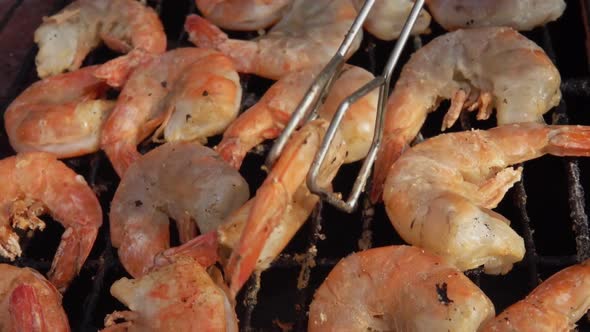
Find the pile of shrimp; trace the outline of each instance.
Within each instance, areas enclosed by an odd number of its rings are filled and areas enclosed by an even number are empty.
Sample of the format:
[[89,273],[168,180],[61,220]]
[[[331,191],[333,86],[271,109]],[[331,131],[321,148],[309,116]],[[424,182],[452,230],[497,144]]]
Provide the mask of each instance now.
[[[0,172],[6,181],[0,189],[0,256],[20,267],[27,250],[19,238],[46,229],[46,214],[65,228],[48,273],[0,263],[1,283],[0,330],[70,331],[70,325],[60,300],[85,266],[100,231],[107,235],[127,276],[113,282],[109,293],[129,310],[111,312],[104,319],[104,331],[236,331],[240,328],[235,308],[246,281],[269,268],[313,212],[321,198],[311,192],[305,179],[336,111],[346,97],[375,78],[372,73],[352,63],[345,64],[334,79],[313,120],[299,125],[257,188],[245,180],[242,166],[251,150],[279,136],[308,89],[340,45],[364,1],[272,0],[194,0],[199,14],[189,14],[183,24],[192,45],[168,49],[166,33],[156,11],[140,0],[76,0],[55,15],[45,18],[33,36],[39,47],[36,62],[39,79],[16,97],[4,112],[4,128],[15,154],[0,161]],[[355,252],[339,261],[316,291],[309,307],[309,331],[505,331],[571,330],[590,307],[590,261],[561,270],[497,317],[493,301],[463,273],[476,268],[489,275],[506,274],[525,257],[524,241],[506,218],[493,210],[522,175],[522,163],[544,155],[590,157],[590,126],[546,125],[543,117],[561,102],[561,74],[541,47],[518,32],[556,21],[566,9],[564,1],[510,1],[428,0],[411,33],[428,35],[432,19],[448,31],[414,53],[403,68],[387,103],[383,136],[368,197],[376,204],[383,203],[389,221],[406,245],[392,245]],[[319,171],[318,186],[328,191],[342,166],[365,159],[375,135],[378,95],[375,90],[353,104],[340,125]],[[385,41],[397,39],[414,2],[409,0],[377,0],[365,23],[365,32]],[[106,207],[99,204],[100,191],[70,167],[67,159],[104,152],[117,178],[115,195]],[[446,98],[452,101],[441,125],[443,131],[453,126],[463,111],[476,112],[479,120],[491,119],[494,109],[497,128],[441,134],[411,146],[427,118]],[[244,76],[274,81],[256,103],[243,103]],[[122,54],[98,65],[82,66],[87,55],[102,44]],[[259,37],[250,40],[229,38],[228,32],[257,30]],[[353,40],[347,61],[356,53],[366,35],[360,34]]]

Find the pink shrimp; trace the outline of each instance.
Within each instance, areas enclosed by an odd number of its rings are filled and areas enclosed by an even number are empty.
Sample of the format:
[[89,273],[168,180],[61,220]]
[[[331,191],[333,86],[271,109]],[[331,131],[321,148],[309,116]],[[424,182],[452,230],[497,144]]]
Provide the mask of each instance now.
[[[261,254],[267,245],[273,232],[285,228],[289,228],[288,224],[283,222],[292,220],[297,221],[289,226],[296,229],[302,224],[297,224],[298,220],[305,220],[311,211],[304,196],[295,196],[305,184],[305,179],[314,157],[318,150],[328,125],[325,120],[319,119],[307,124],[292,137],[282,154],[257,192],[251,207],[248,212],[247,220],[243,228],[239,241],[234,247],[226,267],[226,276],[229,281],[230,289],[230,295],[235,296],[251,274],[260,262]],[[319,177],[322,181],[321,185],[327,187],[343,162],[347,151],[346,144],[341,136],[337,136],[332,145],[326,162]],[[305,218],[293,212],[286,213],[292,207],[304,208],[300,212]],[[272,248],[268,248],[269,252],[274,252]],[[306,191],[298,193],[306,195]],[[287,231],[287,235],[295,233]]]
[[0,172],[6,180],[0,188],[0,255],[13,260],[22,254],[18,240],[18,236],[12,228],[27,230],[44,229],[45,223],[37,217],[47,212],[66,228],[49,272],[49,279],[60,291],[64,291],[70,282],[79,272],[93,246],[98,230],[102,223],[102,210],[94,193],[82,176],[78,175],[49,153],[32,152],[6,158],[0,161]]
[[[376,0],[364,24],[364,28],[369,32],[378,38],[384,40],[392,40],[398,38],[415,1],[409,0]],[[431,18],[426,10],[421,10],[416,22],[412,30],[412,34],[418,34],[425,33],[428,29],[430,24]],[[366,0],[352,0],[356,9],[360,11]]]
[[312,332],[317,331],[476,331],[479,326],[494,316],[494,306],[484,293],[462,273],[442,258],[415,247],[403,246],[391,246],[371,249],[351,255],[343,259],[336,265],[316,292],[310,306],[308,330]]
[[[306,69],[295,71],[286,75],[273,84],[263,96],[260,101],[239,116],[224,132],[222,140],[216,149],[224,159],[234,167],[239,169],[247,152],[266,139],[273,139],[277,137],[288,122],[292,113],[300,102],[316,75],[322,69],[318,67],[311,67]],[[349,149],[349,153],[346,159],[346,163],[353,162],[364,158],[369,149],[373,135],[376,116],[377,92],[368,95],[356,102],[346,114],[340,128]],[[328,120],[332,118],[342,100],[354,91],[373,79],[373,75],[367,71],[359,67],[347,65],[336,79],[324,104],[319,111],[321,117]]]
[[564,0],[427,0],[428,8],[437,22],[447,30],[453,30],[461,28],[471,28],[491,26],[500,26],[509,27],[519,30],[531,30],[536,27],[558,19],[562,15],[566,8],[566,4]]
[[118,254],[123,265],[132,276],[137,277],[144,275],[153,265],[155,256],[170,247],[169,218],[175,219],[181,242],[186,242],[195,237],[198,231],[206,233],[216,229],[228,215],[243,204],[249,197],[248,185],[238,172],[225,163],[213,150],[192,142],[171,142],[160,146],[144,155],[134,163],[124,175],[112,201],[110,213],[111,239],[114,247],[118,248]]
[[[183,257],[165,266],[157,268],[140,278],[132,280],[123,278],[115,282],[111,288],[111,294],[131,309],[131,311],[115,312],[107,316],[103,332],[128,331],[155,331],[166,332],[189,331],[238,331],[237,319],[231,303],[227,295],[212,279],[198,262],[188,257]],[[116,319],[125,319],[123,323],[115,323]]]
[[[179,246],[168,249],[157,255],[154,261],[155,266],[162,266],[174,261],[179,257],[190,256],[197,260],[205,267],[218,262],[226,267],[232,251],[239,245],[242,234],[256,200],[255,196],[227,217],[224,222],[214,231],[199,236]],[[319,200],[318,196],[311,194],[306,185],[301,185],[293,195],[291,202],[274,229],[270,233],[261,250],[253,270],[260,272],[266,270],[274,260],[288,244],[295,234],[309,217]]]
[[229,58],[214,50],[191,48],[179,48],[154,58],[146,63],[140,63],[130,76],[119,97],[115,108],[105,123],[101,139],[101,147],[106,153],[118,174],[122,176],[131,163],[141,156],[136,148],[137,144],[159,127],[156,136],[162,133],[165,141],[197,141],[205,144],[207,137],[222,133],[238,114],[241,97],[241,88],[238,75]]
[[70,332],[68,320],[62,306],[62,297],[55,287],[36,271],[29,268],[20,268],[5,264],[0,264],[0,272],[2,276],[0,284],[0,293],[3,298],[0,310],[0,331],[7,331]]
[[481,130],[440,135],[429,139],[406,151],[391,168],[385,184],[384,200],[387,213],[394,227],[405,241],[440,255],[461,270],[473,269],[483,265],[484,272],[492,274],[507,273],[515,262],[522,260],[525,250],[523,239],[509,226],[510,221],[493,211],[509,188],[520,179],[522,168],[514,169],[509,166],[549,154],[559,156],[590,156],[590,126],[550,126],[534,123],[522,123],[502,126],[485,131]]
[[88,53],[103,41],[107,46],[114,50],[125,53],[138,48],[150,53],[156,54],[163,53],[166,49],[166,37],[162,24],[154,10],[134,0],[77,0],[55,15],[44,19],[43,24],[35,31],[35,41],[39,46],[39,51],[36,60],[38,74],[41,78],[80,68],[82,62]]
[[[287,145],[281,157],[255,196],[240,208],[229,215],[217,229],[187,242],[178,247],[168,249],[155,256],[154,265],[161,266],[168,264],[180,257],[190,256],[205,265],[210,265],[217,261],[224,265],[227,279],[230,284],[230,296],[234,297],[253,271],[264,271],[287,245],[312,212],[319,199],[316,195],[311,194],[304,181],[305,176],[315,155],[328,124],[325,120],[319,119],[306,125],[295,134]],[[347,151],[346,146],[341,136],[337,135],[327,158],[330,162],[320,169],[320,185],[328,188],[337,171],[344,161]]]
[[[199,47],[216,48],[233,59],[239,72],[255,74],[269,79],[278,79],[290,72],[317,65],[324,65],[333,57],[351,26],[357,13],[350,0],[317,1],[313,0],[295,0],[289,11],[283,17],[268,33],[254,40],[248,41],[231,39],[217,27],[199,16],[195,15],[188,16],[185,25],[190,41]],[[359,48],[362,35],[355,39],[347,58]]]
[[195,0],[197,7],[204,17],[221,28],[233,30],[253,31],[266,28],[270,26],[280,19],[293,1],[294,0],[266,0],[262,1],[258,0]]
[[566,331],[571,331],[575,329],[576,322],[590,309],[590,259],[579,264],[569,267],[557,273],[545,281],[531,292],[526,298],[510,306],[495,318],[483,326],[480,331],[484,332],[501,331],[541,332]]
[[[489,118],[494,107],[497,111],[497,121],[499,125],[523,122],[535,122],[544,123],[543,114],[558,104],[561,98],[560,85],[561,80],[558,70],[541,48],[511,28],[494,28],[460,30],[440,36],[415,53],[404,67],[400,77],[388,102],[382,144],[376,161],[371,197],[373,201],[379,201],[383,188],[383,184],[391,166],[418,133],[428,114],[436,109],[442,100],[451,98],[451,107],[443,119],[442,130],[451,127],[458,118],[463,109],[470,111],[479,110],[477,118],[481,120]],[[503,61],[508,57],[512,61]]]
[[61,158],[74,157],[98,151],[101,130],[106,119],[114,106],[114,102],[103,99],[108,86],[105,82],[93,76],[99,66],[91,66],[69,73],[53,76],[35,83],[18,96],[9,106],[4,114],[4,124],[12,147],[18,152],[41,151],[50,152]]

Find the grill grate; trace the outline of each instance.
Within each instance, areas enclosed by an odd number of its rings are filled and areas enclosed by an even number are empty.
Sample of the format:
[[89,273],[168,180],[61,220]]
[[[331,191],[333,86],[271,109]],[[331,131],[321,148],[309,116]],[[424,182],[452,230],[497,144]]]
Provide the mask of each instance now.
[[[527,253],[524,261],[516,265],[513,271],[506,276],[485,276],[478,269],[466,272],[491,298],[499,311],[524,296],[543,279],[559,269],[590,256],[590,237],[586,204],[588,200],[582,183],[590,183],[590,160],[585,159],[544,157],[524,164],[523,178],[508,194],[496,210],[514,222],[514,227],[525,239]],[[305,330],[307,323],[307,309],[315,291],[338,260],[354,251],[403,242],[396,234],[386,216],[382,205],[372,206],[366,197],[362,197],[361,209],[349,216],[327,205],[318,205],[312,216],[270,268],[261,275],[252,277],[239,296],[237,308],[241,329],[246,331],[273,330]],[[109,295],[110,284],[126,275],[110,242],[107,214],[118,180],[104,154],[98,153],[90,156],[68,160],[68,165],[84,176],[98,195],[105,214],[105,224],[101,229],[94,248],[81,273],[64,296],[64,304],[74,330],[91,331],[101,328],[106,314],[124,307]],[[524,34],[542,46],[561,71],[563,101],[546,120],[556,124],[590,124],[590,117],[584,107],[590,104],[590,75],[589,70],[590,0],[570,1],[563,18],[547,27]],[[14,263],[47,272],[63,228],[53,223],[48,223],[46,231],[22,242],[25,255]],[[154,0],[148,2],[161,15],[169,40],[169,47],[190,46],[182,27],[185,15],[195,11],[193,0],[175,1]],[[15,96],[35,80],[34,58],[36,50],[32,42],[20,52],[19,65],[12,69],[7,85],[0,85],[0,109],[4,109]],[[364,67],[374,73],[381,71],[393,44],[377,40],[366,34],[361,48],[350,62]],[[13,32],[11,23],[24,11],[39,11],[38,1],[14,0],[0,5],[0,49],[4,49],[3,37]],[[260,169],[269,147],[268,143],[246,157],[242,172],[253,191],[263,182],[264,174]],[[271,82],[249,75],[241,75],[244,97],[242,109],[246,109],[257,101]],[[335,190],[347,192],[351,185],[348,181],[360,165],[345,165],[334,182]],[[412,52],[444,31],[434,25],[432,35],[414,38],[404,53],[402,61],[406,60]],[[462,114],[460,123],[450,131],[492,127],[494,122],[474,122],[471,114]],[[431,114],[422,133],[424,137],[436,136],[443,112]],[[115,55],[104,48],[92,53],[85,64],[104,62]],[[12,154],[5,133],[0,132],[0,157]],[[45,6],[46,13],[54,12],[70,1],[56,0]],[[32,20],[26,36],[29,40],[39,21]],[[254,33],[232,33],[233,37],[252,38]],[[581,42],[577,44],[564,40],[561,36]],[[582,322],[581,329],[588,329],[588,322]],[[211,140],[210,145],[215,145],[220,137]],[[7,59],[0,59],[0,70]],[[143,144],[141,149],[147,149],[150,144]]]

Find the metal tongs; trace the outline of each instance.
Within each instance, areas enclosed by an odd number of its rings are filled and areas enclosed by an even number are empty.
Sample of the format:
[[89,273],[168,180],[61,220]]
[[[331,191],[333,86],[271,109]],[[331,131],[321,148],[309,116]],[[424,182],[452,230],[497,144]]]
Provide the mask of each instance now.
[[[337,208],[349,213],[353,212],[357,207],[360,194],[364,189],[379,148],[383,134],[383,125],[385,117],[385,107],[389,92],[392,72],[396,66],[406,42],[424,4],[425,0],[416,0],[413,7],[382,73],[347,97],[339,106],[329,126],[319,150],[315,157],[307,176],[307,185],[310,191]],[[345,114],[354,103],[378,87],[379,89],[378,108],[374,134],[371,146],[348,199],[344,201],[340,194],[323,190],[317,183],[317,177],[336,132]],[[314,119],[318,116],[318,110],[329,91],[334,81],[334,77],[339,73],[345,62],[345,56],[349,51],[362,26],[376,0],[366,0],[336,54],[318,75],[293,113],[287,125],[272,147],[266,161],[266,166],[270,169],[278,158],[292,134],[305,117],[305,123]]]

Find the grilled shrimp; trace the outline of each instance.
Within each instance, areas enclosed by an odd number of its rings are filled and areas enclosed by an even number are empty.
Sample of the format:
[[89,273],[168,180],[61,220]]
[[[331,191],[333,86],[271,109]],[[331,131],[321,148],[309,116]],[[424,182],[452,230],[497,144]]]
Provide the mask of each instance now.
[[205,18],[217,26],[224,29],[250,31],[262,29],[266,28],[277,22],[284,14],[293,0],[266,0],[262,1],[258,0],[195,0],[198,8]]
[[[229,294],[234,297],[252,272],[265,270],[287,245],[312,212],[319,198],[310,192],[305,183],[305,177],[328,125],[325,120],[319,119],[307,124],[294,134],[277,162],[255,196],[240,208],[231,214],[217,230],[200,236],[178,247],[168,249],[157,256],[155,262],[159,266],[167,264],[179,257],[190,256],[207,265],[219,260],[225,267],[226,277],[230,284]],[[331,160],[321,168],[318,178],[322,187],[330,188],[330,183],[343,163],[347,153],[346,144],[338,132],[325,160]]]
[[310,307],[308,330],[313,331],[476,331],[480,324],[492,318],[495,311],[493,305],[483,292],[462,273],[437,256],[415,247],[405,246],[391,246],[371,249],[351,255],[343,259],[336,265],[316,292]]
[[40,151],[50,152],[61,158],[78,156],[98,151],[100,135],[104,122],[114,106],[114,102],[103,99],[107,86],[103,81],[94,77],[94,73],[98,67],[91,66],[73,72],[50,77],[33,84],[17,97],[10,105],[4,114],[4,123],[11,145],[17,152]]
[[66,228],[49,272],[49,279],[60,291],[64,291],[71,280],[77,275],[91,250],[102,222],[102,211],[97,198],[82,176],[78,175],[51,154],[40,152],[33,152],[20,154],[0,160],[0,169],[4,182],[0,189],[0,255],[13,260],[22,254],[17,235],[12,228],[27,230],[44,229],[45,224],[38,216],[48,213]]
[[132,162],[136,160],[140,155],[136,148],[137,144],[152,133],[157,128],[156,136],[163,134],[165,141],[190,141],[195,140],[205,144],[207,137],[219,134],[235,119],[239,110],[242,92],[238,76],[230,59],[215,50],[191,48],[179,48],[166,53],[138,66],[130,76],[119,97],[113,112],[106,121],[101,139],[101,147],[106,153],[118,174],[122,175]]
[[464,109],[471,111],[479,108],[478,119],[487,119],[494,107],[497,111],[497,121],[498,125],[522,122],[537,122],[544,123],[542,115],[558,104],[561,98],[559,72],[541,48],[515,31],[509,28],[481,28],[452,32],[437,38],[415,53],[404,67],[400,77],[388,102],[382,143],[375,168],[374,182],[371,195],[373,201],[377,201],[381,195],[383,183],[390,167],[419,131],[429,112],[436,110],[441,100],[451,98],[451,107],[443,119],[442,129],[451,127]]
[[563,0],[466,0],[427,0],[428,7],[432,15],[437,22],[447,30],[453,30],[461,28],[469,28],[495,26],[502,26],[509,27],[519,30],[531,30],[536,27],[555,20],[559,18],[564,12],[566,5]]
[[41,25],[35,32],[35,41],[40,48],[36,58],[37,70],[38,74],[41,78],[80,68],[82,62],[88,53],[103,41],[108,47],[118,52],[127,53],[133,49],[140,48],[149,53],[159,54],[166,50],[166,36],[162,25],[155,11],[134,0],[77,0],[66,7],[60,12],[50,17],[46,17]]
[[[157,268],[144,276],[133,280],[123,278],[115,282],[111,288],[111,294],[133,311],[114,312],[105,319],[105,328],[102,332],[127,331],[157,331],[166,332],[189,331],[238,331],[237,319],[232,306],[226,294],[212,279],[201,265],[189,257],[185,257],[176,261],[169,265]],[[127,320],[121,323],[115,323],[117,319]]]
[[548,154],[559,156],[590,156],[590,127],[580,126],[550,126],[534,123],[523,123],[502,126],[485,131],[480,130],[440,135],[417,145],[404,153],[392,167],[388,175],[383,196],[387,213],[394,227],[406,242],[419,246],[445,257],[448,261],[463,271],[483,265],[485,272],[492,274],[505,273],[511,269],[513,264],[521,260],[525,251],[523,239],[509,227],[510,221],[489,209],[495,208],[509,188],[521,178],[522,168],[513,169],[507,167]]
[[[322,69],[318,67],[313,67],[290,73],[280,79],[264,94],[259,102],[243,113],[224,132],[222,140],[216,149],[224,159],[234,167],[239,169],[247,152],[266,139],[274,139],[279,135],[288,122],[292,113],[300,102],[316,75]],[[349,153],[346,159],[347,163],[362,159],[367,153],[372,140],[376,117],[377,93],[374,92],[356,102],[346,114],[340,128],[348,147]],[[360,67],[352,66],[346,66],[334,83],[326,100],[319,112],[321,117],[330,120],[342,100],[358,88],[373,79],[373,75]]]
[[[178,258],[189,256],[197,260],[205,267],[218,262],[226,267],[232,251],[238,246],[243,231],[256,199],[254,197],[232,213],[217,230],[199,236],[179,246],[168,249],[157,255],[154,262],[155,266],[162,266],[174,261]],[[253,269],[260,272],[266,270],[274,260],[288,244],[295,234],[310,216],[320,198],[311,193],[305,184],[300,186],[293,195],[292,199],[276,226],[272,231],[265,242]]]
[[2,276],[0,284],[0,298],[2,298],[0,310],[0,331],[7,331],[69,332],[70,330],[67,317],[62,306],[62,297],[55,287],[36,271],[29,268],[20,268],[5,264],[0,264],[0,275]]
[[534,332],[573,331],[577,322],[590,308],[590,260],[580,264],[569,267],[555,274],[540,285],[528,295],[525,299],[514,304],[505,310],[493,320],[488,322],[480,331],[509,331]]
[[215,152],[208,148],[191,142],[172,142],[160,146],[144,155],[130,167],[122,179],[113,199],[110,212],[111,238],[114,247],[118,248],[119,257],[126,270],[134,277],[143,276],[153,264],[154,257],[169,247],[169,218],[175,219],[181,242],[185,242],[195,237],[198,229],[202,234],[215,229],[229,213],[241,206],[249,197],[248,185],[238,172],[221,160]]
[[[239,72],[255,74],[270,79],[278,79],[290,72],[315,65],[324,65],[333,57],[344,38],[356,16],[356,12],[350,0],[319,1],[315,0],[294,0],[293,4],[283,18],[266,34],[254,40],[247,41],[231,39],[217,27],[201,17],[196,15],[189,15],[185,23],[185,28],[189,34],[189,40],[200,47],[216,48],[233,59]],[[348,56],[352,55],[359,47],[362,37],[359,35],[354,41]]]
[[[298,221],[305,221],[313,208],[308,205],[305,196],[306,191],[297,193],[305,183],[307,173],[323,139],[328,123],[321,118],[307,124],[293,136],[261,186],[257,191],[244,226],[238,243],[234,247],[226,267],[226,275],[230,285],[230,295],[235,296],[257,266],[263,267],[265,258],[261,259],[261,254],[270,241],[273,232],[288,232],[284,235],[278,234],[274,236],[286,236],[282,239],[291,240],[286,234],[293,234],[301,225]],[[328,156],[319,176],[321,186],[328,187],[344,160],[347,151],[346,144],[339,134],[331,146]],[[302,207],[304,209],[296,211],[297,215],[288,210]],[[265,249],[272,254],[276,247]],[[291,226],[282,222],[295,221]],[[277,247],[283,247],[278,242]]]
[[[364,24],[364,28],[369,32],[378,38],[384,40],[392,40],[398,38],[413,6],[413,1],[409,0],[376,0]],[[429,27],[431,19],[430,15],[423,9],[419,15],[417,20],[412,30],[412,34],[418,34],[426,32]],[[356,9],[360,11],[365,1],[365,0],[352,0]]]

